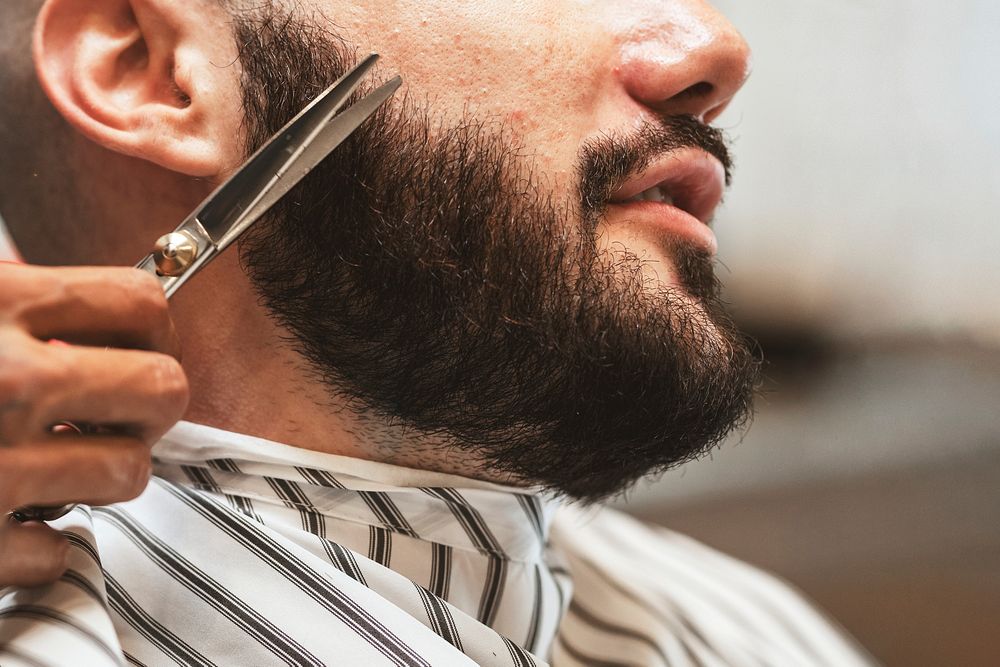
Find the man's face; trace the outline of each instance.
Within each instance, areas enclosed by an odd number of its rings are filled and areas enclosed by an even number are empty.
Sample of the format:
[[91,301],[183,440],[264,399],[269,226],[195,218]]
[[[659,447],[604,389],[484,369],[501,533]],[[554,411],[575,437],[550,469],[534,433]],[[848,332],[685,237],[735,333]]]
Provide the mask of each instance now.
[[409,88],[311,175],[243,245],[243,258],[269,309],[289,330],[315,372],[377,432],[380,422],[402,425],[412,441],[470,456],[498,476],[539,483],[574,496],[593,499],[619,490],[642,475],[688,459],[715,443],[748,415],[757,369],[752,353],[721,312],[712,268],[714,238],[707,226],[730,162],[721,135],[701,122],[717,114],[746,75],[746,52],[737,35],[703,4],[631,2],[432,3],[328,4],[307,10],[236,13],[236,32],[242,56],[247,151],[252,150],[366,51],[384,53],[385,70],[401,72]]
[[[749,53],[743,38],[712,6],[700,0],[455,0],[364,2],[318,0],[302,5],[323,14],[315,17],[360,51],[382,53],[385,72],[401,72],[415,104],[432,109],[436,119],[454,123],[469,115],[507,126],[557,198],[575,195],[580,147],[607,135],[626,136],[663,115],[692,114],[709,123],[720,113],[749,73]],[[602,216],[601,241],[607,248],[620,244],[651,263],[646,269],[669,282],[670,266],[663,253],[664,230],[692,235],[700,245],[715,251],[715,239],[708,226],[667,223],[614,206]],[[691,152],[663,176],[700,178],[701,187],[712,190],[718,181],[702,177],[702,171],[722,172],[719,164]],[[700,201],[702,218],[711,216]]]

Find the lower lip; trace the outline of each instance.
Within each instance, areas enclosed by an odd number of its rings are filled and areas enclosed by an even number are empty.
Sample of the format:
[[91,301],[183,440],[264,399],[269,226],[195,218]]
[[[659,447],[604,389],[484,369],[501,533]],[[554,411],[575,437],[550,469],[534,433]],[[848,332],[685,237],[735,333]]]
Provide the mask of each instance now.
[[638,225],[661,237],[663,244],[686,242],[713,255],[717,252],[717,239],[710,227],[694,216],[681,209],[668,204],[650,201],[614,202],[608,204],[605,217],[608,225],[626,224],[634,226]]

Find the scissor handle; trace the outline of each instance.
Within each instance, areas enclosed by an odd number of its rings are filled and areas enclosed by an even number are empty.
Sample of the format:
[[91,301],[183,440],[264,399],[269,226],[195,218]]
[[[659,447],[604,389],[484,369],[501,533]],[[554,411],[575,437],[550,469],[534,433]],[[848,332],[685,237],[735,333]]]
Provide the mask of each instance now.
[[167,299],[219,251],[196,216],[192,216],[174,231],[158,238],[154,246],[153,251],[137,263],[135,267],[155,276],[160,282]]
[[10,512],[9,516],[20,523],[32,521],[44,522],[56,520],[64,516],[74,509],[77,505],[75,503],[59,506],[28,506],[16,509]]

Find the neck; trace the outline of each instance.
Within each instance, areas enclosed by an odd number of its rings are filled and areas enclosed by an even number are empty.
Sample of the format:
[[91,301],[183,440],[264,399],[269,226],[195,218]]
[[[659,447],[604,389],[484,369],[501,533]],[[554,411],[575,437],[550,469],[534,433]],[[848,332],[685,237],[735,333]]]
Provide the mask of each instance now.
[[294,348],[286,331],[265,312],[240,265],[236,248],[231,248],[183,287],[171,301],[171,311],[183,344],[183,361],[191,386],[191,400],[185,420],[250,435],[305,449],[508,483],[508,479],[493,479],[470,455],[443,448],[381,418],[354,410],[315,376],[305,359]]

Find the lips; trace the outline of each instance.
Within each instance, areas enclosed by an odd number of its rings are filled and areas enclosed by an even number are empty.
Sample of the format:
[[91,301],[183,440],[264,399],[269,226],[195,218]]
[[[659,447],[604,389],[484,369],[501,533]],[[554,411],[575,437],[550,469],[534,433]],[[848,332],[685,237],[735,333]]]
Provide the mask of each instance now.
[[681,149],[667,154],[651,162],[639,173],[630,178],[612,194],[608,201],[608,221],[613,224],[624,215],[631,223],[641,222],[656,226],[660,231],[672,236],[681,236],[713,253],[716,248],[715,235],[708,226],[721,200],[725,186],[725,168],[715,157],[699,149]]

